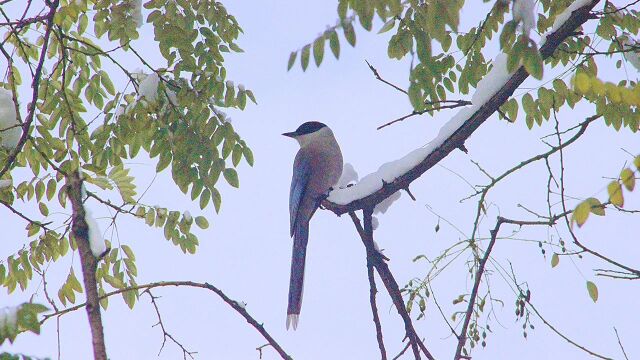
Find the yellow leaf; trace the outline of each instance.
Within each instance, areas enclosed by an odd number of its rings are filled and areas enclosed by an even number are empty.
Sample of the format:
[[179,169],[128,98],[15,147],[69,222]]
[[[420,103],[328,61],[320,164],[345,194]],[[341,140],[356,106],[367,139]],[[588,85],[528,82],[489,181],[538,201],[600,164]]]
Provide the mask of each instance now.
[[608,186],[607,188],[609,196],[609,199],[612,204],[616,206],[622,207],[624,204],[624,199],[623,197],[621,185],[616,181],[612,181]]
[[635,175],[633,171],[628,168],[624,168],[620,174],[620,178],[626,189],[632,192],[635,186]]
[[572,222],[575,221],[578,225],[580,227],[585,223],[590,213],[591,209],[591,205],[589,202],[585,201],[581,203],[576,207],[572,216]]
[[598,289],[596,285],[593,282],[589,281],[588,280],[586,284],[589,295],[593,301],[593,302],[597,302],[598,298]]
[[585,200],[585,201],[589,203],[591,213],[596,214],[594,215],[604,216],[605,214],[605,210],[601,203],[597,198],[591,197]]
[[578,73],[575,78],[575,84],[576,88],[579,92],[583,94],[588,92],[591,86],[591,80],[589,76],[587,74],[583,73]]
[[556,253],[554,253],[551,260],[551,265],[552,267],[556,267],[559,263],[559,255]]
[[639,171],[640,169],[640,155],[638,156],[634,159],[634,164]]

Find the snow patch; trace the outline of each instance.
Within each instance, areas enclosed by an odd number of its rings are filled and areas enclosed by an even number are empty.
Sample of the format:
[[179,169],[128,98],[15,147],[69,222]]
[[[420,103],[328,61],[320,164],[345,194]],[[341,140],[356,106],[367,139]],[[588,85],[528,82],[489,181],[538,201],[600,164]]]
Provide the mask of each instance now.
[[131,14],[133,18],[137,28],[139,28],[143,25],[144,21],[144,19],[142,13],[142,0],[131,0],[130,4],[133,8]]
[[10,149],[15,149],[22,134],[21,128],[18,123],[16,110],[12,92],[6,89],[0,88],[0,146]]
[[374,209],[374,213],[382,213],[384,214],[388,210],[392,203],[399,199],[401,195],[400,191],[397,191],[378,204],[376,206]]
[[472,97],[472,104],[482,106],[506,84],[512,74],[507,71],[507,64],[508,56],[504,53],[500,53],[494,60],[492,63],[492,67],[488,74],[480,80],[475,92]]
[[140,98],[146,98],[150,102],[156,102],[158,94],[159,77],[155,72],[145,77],[143,81],[141,82],[138,90]]
[[551,29],[543,36],[540,43],[540,47],[546,43],[546,39],[548,35],[553,33],[559,29],[570,17],[573,12],[578,9],[591,3],[592,0],[577,0],[572,3],[561,13],[556,16],[553,24]]
[[[379,225],[379,221],[376,216],[372,216],[372,229],[375,230],[377,229]],[[375,239],[374,241],[374,245],[378,245],[376,244],[375,243]]]
[[529,38],[530,31],[536,27],[535,0],[514,0],[512,9],[513,15],[513,20],[522,24],[523,33]]
[[338,181],[337,186],[339,188],[346,188],[349,183],[358,181],[358,174],[351,163],[345,163],[343,167],[342,175]]
[[640,70],[640,42],[630,37],[628,37],[622,41],[623,47],[625,50],[629,49],[633,49],[635,46],[635,49],[624,53],[623,54],[626,60],[638,70]]
[[85,220],[87,224],[88,228],[88,235],[90,246],[91,251],[94,257],[98,258],[106,252],[107,248],[98,223],[92,215],[91,211],[85,207]]
[[0,189],[3,189],[11,186],[12,184],[12,180],[8,179],[4,179],[6,180],[0,180]]
[[[17,314],[19,310],[19,306],[15,306],[11,307],[6,307],[0,310],[0,330],[9,329],[16,329],[17,325]],[[4,332],[6,331],[1,331]]]

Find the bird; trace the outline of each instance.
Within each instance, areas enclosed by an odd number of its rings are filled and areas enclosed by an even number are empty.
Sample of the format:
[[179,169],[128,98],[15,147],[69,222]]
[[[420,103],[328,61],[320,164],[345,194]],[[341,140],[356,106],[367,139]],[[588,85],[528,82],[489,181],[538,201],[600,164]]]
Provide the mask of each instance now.
[[329,192],[337,183],[342,173],[343,167],[343,159],[340,147],[331,129],[325,124],[315,121],[310,121],[302,124],[295,131],[281,134],[296,140],[301,145],[294,161],[289,201],[290,221],[290,234],[293,238],[293,242],[286,327],[287,331],[291,325],[293,330],[297,329],[302,300],[306,252],[309,234],[309,223],[311,218]]

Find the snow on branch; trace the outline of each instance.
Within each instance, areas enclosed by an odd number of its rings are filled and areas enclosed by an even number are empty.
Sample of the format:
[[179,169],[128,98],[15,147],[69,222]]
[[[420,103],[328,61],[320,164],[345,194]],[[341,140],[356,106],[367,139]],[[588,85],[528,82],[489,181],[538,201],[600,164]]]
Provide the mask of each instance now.
[[[506,55],[502,54],[495,59],[492,69],[478,85],[471,105],[462,109],[440,129],[439,134],[428,144],[411,152],[402,158],[383,164],[376,172],[366,175],[355,185],[347,188],[334,190],[323,203],[325,207],[338,215],[362,209],[373,208],[388,197],[400,190],[407,189],[411,183],[457,148],[465,150],[464,143],[482,123],[488,119],[513,93],[529,75],[522,66],[511,75],[506,71]],[[546,40],[540,50],[543,59],[548,58],[565,39],[573,34],[577,28],[590,19],[589,12],[600,0],[577,0],[557,16],[552,28],[542,39]]]
[[0,88],[0,146],[10,149],[15,149],[19,141],[22,131],[17,119],[16,107],[12,96],[12,92],[6,89]]

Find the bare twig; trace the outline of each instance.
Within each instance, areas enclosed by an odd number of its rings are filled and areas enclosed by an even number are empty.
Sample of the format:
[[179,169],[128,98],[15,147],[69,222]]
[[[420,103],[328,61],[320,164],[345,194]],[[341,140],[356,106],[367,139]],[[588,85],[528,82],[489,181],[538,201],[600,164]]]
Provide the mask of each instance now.
[[430,102],[426,105],[433,105],[443,103],[453,103],[450,105],[445,105],[433,106],[429,108],[423,110],[417,111],[415,110],[408,114],[400,117],[377,127],[376,129],[380,130],[386,127],[402,121],[406,119],[417,115],[421,115],[428,112],[439,110],[447,109],[451,109],[464,106],[472,104],[471,102],[466,100],[443,100],[441,101]]
[[158,322],[154,326],[159,325],[163,333],[163,341],[159,351],[158,356],[160,355],[166,343],[167,338],[173,341],[182,351],[184,360],[185,360],[188,355],[191,359],[195,358],[192,356],[198,352],[189,351],[167,331],[162,320],[159,308],[156,301],[157,297],[152,294],[150,289],[147,289],[143,292],[148,294],[157,316]]
[[396,90],[407,95],[407,91],[392,83],[382,78],[379,74],[378,70],[374,67],[366,60],[365,61],[366,63],[376,78],[378,80],[390,86]]
[[618,333],[617,329],[614,326],[614,329],[618,343],[624,356],[626,360],[630,360],[629,359],[623,346]]
[[596,353],[581,345],[572,340],[558,330],[541,315],[535,307],[528,300],[527,302],[528,306],[535,314],[546,326],[563,339],[572,345],[593,356],[601,359],[610,360],[614,359]]
[[408,349],[411,343],[409,342],[407,342],[407,343],[404,347],[392,360],[396,360],[400,358]]

